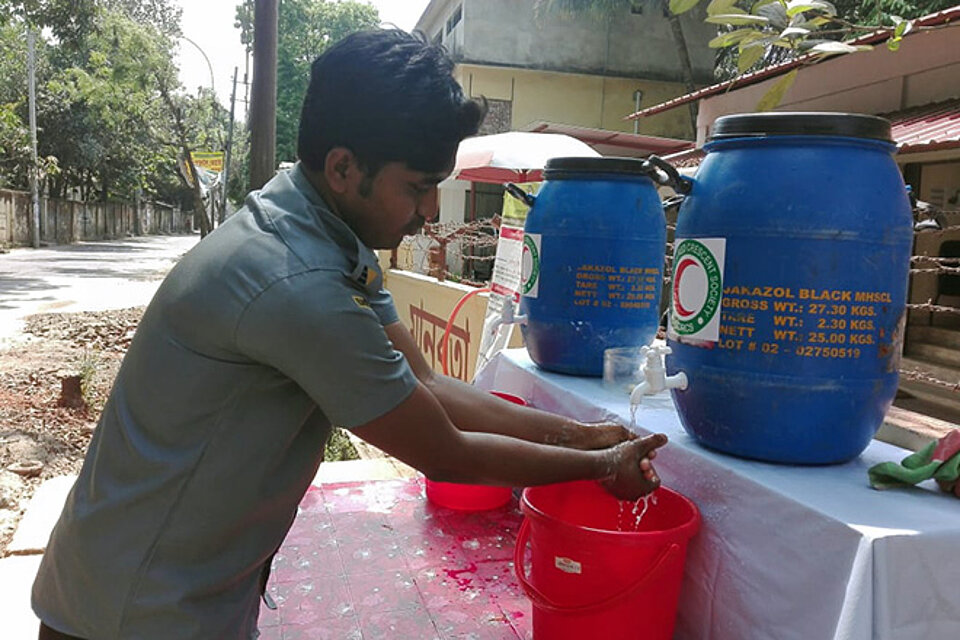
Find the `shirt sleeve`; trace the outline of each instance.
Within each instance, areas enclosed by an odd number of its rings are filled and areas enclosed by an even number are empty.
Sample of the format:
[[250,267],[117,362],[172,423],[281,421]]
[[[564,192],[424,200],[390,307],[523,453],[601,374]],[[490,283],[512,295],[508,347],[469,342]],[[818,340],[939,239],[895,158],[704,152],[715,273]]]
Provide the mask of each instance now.
[[381,288],[380,290],[374,293],[369,296],[369,302],[372,308],[380,320],[381,324],[385,327],[399,321],[399,316],[394,304],[392,296],[386,289]]
[[317,404],[334,425],[349,428],[363,425],[395,408],[410,395],[418,383],[403,355],[395,349],[385,332],[383,319],[397,318],[390,294],[370,296],[376,298],[376,311],[366,292],[356,289],[340,271],[317,270],[290,276],[270,286],[247,307],[237,326],[236,341],[238,349],[252,359],[273,367],[297,383]]

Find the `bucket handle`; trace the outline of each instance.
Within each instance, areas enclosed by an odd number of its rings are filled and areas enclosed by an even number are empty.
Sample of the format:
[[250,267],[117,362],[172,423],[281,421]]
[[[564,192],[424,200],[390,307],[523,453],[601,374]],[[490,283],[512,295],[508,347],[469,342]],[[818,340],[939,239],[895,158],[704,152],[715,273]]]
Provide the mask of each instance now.
[[583,605],[569,606],[559,605],[552,601],[528,581],[525,575],[524,553],[530,537],[530,519],[525,518],[518,532],[514,556],[514,569],[517,577],[526,594],[535,605],[542,609],[558,613],[587,613],[594,610],[609,608],[632,595],[657,577],[660,571],[675,558],[679,558],[680,552],[680,546],[676,543],[671,543],[659,555],[653,565],[652,569],[635,582],[618,593],[597,602]]

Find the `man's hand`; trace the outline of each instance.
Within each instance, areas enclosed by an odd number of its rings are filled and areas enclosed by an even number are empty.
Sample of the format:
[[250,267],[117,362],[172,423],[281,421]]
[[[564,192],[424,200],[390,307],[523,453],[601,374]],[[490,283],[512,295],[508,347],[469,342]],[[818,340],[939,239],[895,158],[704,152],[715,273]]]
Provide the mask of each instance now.
[[643,438],[627,441],[617,445],[610,450],[611,462],[611,475],[601,482],[608,492],[621,500],[634,501],[660,487],[660,480],[651,462],[656,455],[656,449],[667,443],[667,436],[663,434],[654,434]]
[[605,449],[626,441],[634,440],[637,436],[620,424],[611,421],[592,423],[576,423],[573,430],[575,434],[570,445],[574,448],[585,450]]

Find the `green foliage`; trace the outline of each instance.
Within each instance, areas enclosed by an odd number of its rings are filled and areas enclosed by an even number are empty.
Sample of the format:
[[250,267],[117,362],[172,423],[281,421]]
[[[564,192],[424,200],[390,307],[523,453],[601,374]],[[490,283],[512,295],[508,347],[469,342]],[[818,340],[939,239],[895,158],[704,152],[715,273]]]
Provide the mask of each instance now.
[[[370,5],[348,0],[337,2],[318,0],[285,0],[280,5],[278,25],[277,106],[277,133],[276,162],[295,161],[300,113],[309,80],[311,62],[329,46],[353,32],[377,27],[380,22],[378,11]],[[254,0],[246,0],[237,9],[237,25],[242,31],[242,41],[251,47],[253,40]]]
[[15,103],[0,104],[0,185],[6,184],[14,188],[26,189],[27,185],[25,180],[31,156],[29,131],[17,113]]
[[27,169],[31,158],[30,139],[27,119],[26,86],[24,82],[16,83],[11,81],[17,77],[26,78],[26,42],[15,27],[8,23],[0,26],[0,186],[6,185],[24,190],[27,186]]
[[692,9],[698,5],[700,0],[670,0],[669,5],[670,10],[675,14],[681,14]]
[[[710,47],[719,49],[718,72],[719,77],[731,77],[810,53],[820,59],[834,55],[869,50],[871,46],[851,44],[850,40],[878,30],[886,30],[889,36],[885,46],[897,51],[903,38],[913,27],[912,19],[951,6],[954,0],[915,3],[904,0],[880,0],[868,2],[847,1],[834,3],[823,0],[712,0],[707,7],[707,21],[721,25],[721,33],[709,43]],[[757,107],[758,111],[774,108],[794,80],[789,75],[775,85]]]
[[80,385],[81,395],[86,406],[96,412],[101,407],[95,407],[96,397],[96,379],[102,364],[102,359],[99,351],[92,352],[85,350],[80,360],[78,368],[80,379]]
[[174,0],[0,0],[0,187],[26,188],[30,154],[27,124],[26,31],[32,28],[37,37],[37,120],[42,188],[55,197],[78,195],[86,199],[134,199],[139,192],[147,198],[176,203],[193,202],[178,175],[177,162],[183,151],[176,120],[161,96],[164,87],[183,116],[183,129],[190,149],[223,150],[227,115],[208,92],[193,96],[183,94],[178,84],[173,52],[180,34],[180,7]]
[[798,73],[798,69],[793,69],[792,71],[780,77],[766,93],[754,109],[759,112],[771,111],[781,102],[785,94],[793,84]]
[[360,459],[356,449],[343,429],[339,427],[332,427],[331,433],[324,449],[324,461],[331,462],[353,460]]

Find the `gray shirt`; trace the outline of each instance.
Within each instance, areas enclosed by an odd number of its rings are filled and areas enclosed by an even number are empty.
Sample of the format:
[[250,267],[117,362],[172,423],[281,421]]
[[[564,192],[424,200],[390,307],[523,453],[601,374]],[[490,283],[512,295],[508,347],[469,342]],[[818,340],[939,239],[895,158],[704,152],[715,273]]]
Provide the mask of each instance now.
[[325,204],[297,165],[248,197],[246,206],[188,253],[171,272],[147,309],[120,370],[78,478],[50,540],[33,589],[33,609],[49,626],[68,634],[97,640],[246,638],[255,634],[261,572],[291,526],[299,501],[315,474],[332,423],[349,428],[367,423],[393,409],[410,395],[418,383],[402,355],[394,349],[383,328],[398,319],[374,254]]

